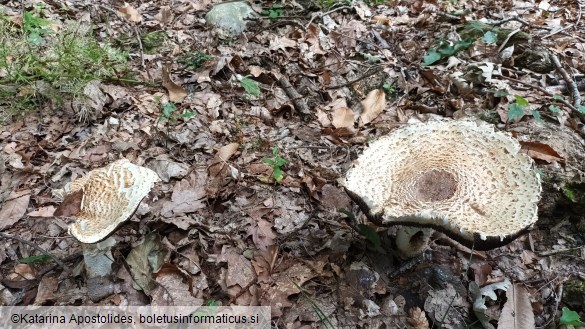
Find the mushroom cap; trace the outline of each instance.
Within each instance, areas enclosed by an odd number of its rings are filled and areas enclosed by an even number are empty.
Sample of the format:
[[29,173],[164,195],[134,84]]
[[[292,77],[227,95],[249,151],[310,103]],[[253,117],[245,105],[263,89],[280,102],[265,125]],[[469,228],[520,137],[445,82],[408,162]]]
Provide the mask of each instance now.
[[520,152],[520,144],[507,133],[495,132],[490,124],[465,120],[457,121],[434,121],[412,124],[399,128],[372,143],[355,162],[346,175],[345,186],[347,192],[360,206],[369,218],[380,225],[391,225],[398,224],[423,227],[431,227],[466,245],[479,250],[486,250],[506,244],[532,226],[537,221],[537,205],[540,198],[541,188],[539,175],[533,170],[534,162],[529,156]]
[[143,198],[148,194],[155,183],[161,180],[153,170],[132,164],[126,159],[120,159],[105,167],[93,170],[82,177],[71,182],[67,188],[65,197],[81,193],[81,201],[78,212],[73,216],[76,218],[75,222],[69,225],[69,233],[83,243],[95,243],[104,239],[113,233],[119,225],[128,219],[134,212]]

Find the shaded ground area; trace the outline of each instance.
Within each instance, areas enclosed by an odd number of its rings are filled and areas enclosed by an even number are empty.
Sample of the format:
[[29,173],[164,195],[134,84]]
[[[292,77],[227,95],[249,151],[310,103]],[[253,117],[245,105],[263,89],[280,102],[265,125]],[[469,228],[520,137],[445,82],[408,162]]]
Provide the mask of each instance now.
[[[86,84],[80,97],[55,102],[36,81],[29,90],[18,85],[8,88],[7,72],[0,67],[1,89],[16,91],[1,102],[5,123],[0,132],[0,305],[200,305],[207,303],[272,306],[274,328],[445,328],[482,327],[477,312],[503,328],[502,309],[516,290],[516,312],[533,312],[537,327],[557,327],[563,306],[585,315],[585,203],[584,162],[585,111],[578,92],[584,87],[585,35],[578,1],[543,2],[496,1],[349,3],[253,3],[257,16],[251,18],[246,31],[237,35],[206,25],[205,16],[213,4],[207,0],[169,2],[132,2],[127,6],[104,2],[47,1],[40,16],[53,22],[56,33],[69,19],[91,28],[98,39],[129,52],[131,72]],[[480,119],[514,135],[537,163],[544,189],[535,230],[504,247],[486,252],[470,250],[437,233],[422,257],[404,260],[392,250],[395,229],[374,228],[347,197],[341,185],[345,172],[369,142],[412,120],[426,121],[433,116]],[[163,179],[138,208],[134,216],[115,233],[111,272],[99,283],[86,277],[80,243],[67,233],[67,220],[52,215],[61,202],[54,192],[89,171],[123,157],[152,169]],[[33,2],[7,1],[0,6],[11,25],[24,26],[22,14],[35,8]],[[36,104],[22,117],[16,116],[9,104],[28,92]],[[129,260],[130,252],[157,259],[159,266]],[[39,248],[52,253],[66,268],[40,256]],[[473,286],[489,287],[479,293]]]

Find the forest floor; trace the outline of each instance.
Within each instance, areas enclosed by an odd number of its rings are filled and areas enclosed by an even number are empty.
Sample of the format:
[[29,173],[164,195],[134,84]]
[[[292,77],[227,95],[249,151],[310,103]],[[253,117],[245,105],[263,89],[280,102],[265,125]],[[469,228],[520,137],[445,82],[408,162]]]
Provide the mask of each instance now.
[[[242,33],[234,34],[206,23],[205,17],[215,3],[210,0],[130,1],[125,5],[101,1],[51,0],[45,1],[1,1],[0,107],[0,305],[271,305],[274,328],[479,328],[497,324],[501,328],[514,328],[501,309],[533,313],[536,328],[557,328],[562,314],[585,317],[585,113],[579,94],[585,85],[585,25],[579,1],[383,1],[379,3],[287,1],[250,3],[255,13]],[[489,251],[474,251],[436,233],[424,255],[406,261],[393,251],[394,228],[378,228],[368,222],[342,189],[344,174],[369,142],[412,120],[424,121],[437,116],[451,119],[474,118],[493,124],[496,130],[510,132],[536,162],[543,181],[543,193],[535,228],[508,245]],[[122,157],[152,169],[162,178],[132,217],[116,231],[111,271],[103,283],[88,285],[81,244],[68,233],[65,219],[53,216],[61,201],[53,194],[69,182]],[[63,47],[94,38],[100,46],[82,45],[77,55],[91,57],[93,62],[81,65],[83,58],[47,53],[53,43],[66,41]],[[132,263],[128,257],[131,252],[158,257],[162,269]],[[37,54],[10,53],[22,44]],[[115,49],[129,54],[129,61],[115,57]],[[380,237],[382,248],[372,247],[373,234]],[[358,233],[355,220],[371,227]],[[136,272],[147,277],[137,287]],[[60,260],[60,264],[41,255],[48,253]],[[109,43],[110,54],[99,53]]]

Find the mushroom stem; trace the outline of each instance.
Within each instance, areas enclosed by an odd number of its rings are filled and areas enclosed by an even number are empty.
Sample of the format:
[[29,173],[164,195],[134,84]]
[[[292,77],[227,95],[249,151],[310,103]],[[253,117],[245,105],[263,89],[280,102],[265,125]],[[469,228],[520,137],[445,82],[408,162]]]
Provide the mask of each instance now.
[[417,255],[421,253],[425,250],[427,246],[431,236],[434,230],[430,228],[423,228],[407,226],[403,226],[398,229],[396,237],[396,244],[398,249],[404,256],[409,258]]
[[99,277],[103,277],[111,274],[111,266],[113,262],[113,257],[111,251],[112,247],[116,244],[116,240],[112,236],[107,239],[97,243],[90,244],[82,243],[84,263],[87,274],[89,278]]

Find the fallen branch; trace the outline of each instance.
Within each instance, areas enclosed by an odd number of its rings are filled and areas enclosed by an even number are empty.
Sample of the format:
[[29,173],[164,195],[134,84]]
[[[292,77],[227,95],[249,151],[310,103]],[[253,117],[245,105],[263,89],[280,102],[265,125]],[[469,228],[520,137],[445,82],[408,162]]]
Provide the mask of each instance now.
[[307,105],[304,97],[298,93],[288,80],[284,76],[278,80],[281,87],[292,101],[294,105],[296,110],[303,115],[307,116],[311,114],[311,113]]
[[551,53],[551,57],[552,61],[555,66],[558,73],[562,76],[566,83],[572,95],[573,101],[573,106],[576,108],[580,106],[582,102],[579,91],[575,82],[570,76],[567,72],[562,66],[559,59],[555,53]]

